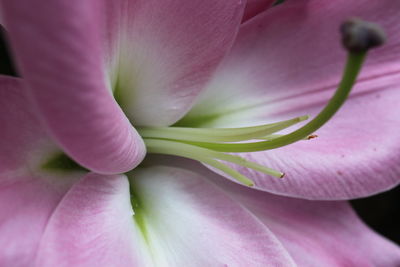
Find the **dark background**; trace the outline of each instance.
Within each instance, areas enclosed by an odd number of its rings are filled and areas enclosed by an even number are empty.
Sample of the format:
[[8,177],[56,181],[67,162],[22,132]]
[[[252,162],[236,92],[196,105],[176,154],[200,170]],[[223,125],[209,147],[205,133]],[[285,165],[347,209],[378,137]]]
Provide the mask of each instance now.
[[363,220],[372,228],[383,235],[400,245],[400,186],[387,192],[370,197],[351,201],[352,206]]

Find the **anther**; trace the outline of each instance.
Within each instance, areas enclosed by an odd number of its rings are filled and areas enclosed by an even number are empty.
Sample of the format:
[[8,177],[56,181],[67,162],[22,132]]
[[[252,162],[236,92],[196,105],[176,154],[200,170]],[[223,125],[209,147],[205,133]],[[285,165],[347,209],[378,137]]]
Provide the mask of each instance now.
[[340,29],[342,36],[342,42],[344,47],[350,52],[364,52],[371,48],[379,46],[383,44],[386,40],[386,36],[384,32],[380,26],[371,22],[367,22],[357,18],[351,18],[342,23]]
[[310,134],[312,135],[307,136],[307,140],[310,140],[318,137],[318,135],[314,134]]

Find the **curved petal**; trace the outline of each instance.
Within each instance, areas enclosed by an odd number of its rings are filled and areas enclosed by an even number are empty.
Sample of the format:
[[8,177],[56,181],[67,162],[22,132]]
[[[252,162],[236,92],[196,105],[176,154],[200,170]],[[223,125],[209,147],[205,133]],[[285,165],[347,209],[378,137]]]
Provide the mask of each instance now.
[[[243,205],[272,230],[292,256],[298,266],[325,266],[329,267],[344,266],[398,266],[400,262],[400,247],[375,233],[361,222],[348,203],[335,201],[331,202],[301,200],[276,196],[263,192],[250,189],[224,181],[218,184],[232,195],[230,196]],[[218,182],[223,181],[218,178]]]
[[0,173],[2,177],[0,184],[3,185],[9,182],[15,182],[16,178],[4,179],[8,176],[28,175],[48,170],[43,166],[62,151],[54,144],[46,134],[35,112],[31,102],[27,96],[28,89],[25,82],[21,79],[0,75],[0,123],[1,127],[0,136]]
[[135,197],[136,209],[136,222],[145,237],[147,247],[150,248],[154,266],[294,266],[293,262],[270,231],[259,223],[253,216],[200,175],[180,168],[161,166],[153,166],[151,167],[135,169],[131,175],[132,186]]
[[172,124],[182,117],[192,105],[196,97],[204,87],[224,55],[230,49],[239,27],[244,7],[244,1],[232,0],[205,0],[183,1],[177,0],[169,1],[147,0],[120,0],[116,1],[107,1],[106,7],[111,39],[111,46],[110,64],[114,86],[118,100],[132,122],[136,125],[142,125],[151,126]]
[[45,162],[47,157],[57,150],[44,133],[26,96],[25,87],[22,80],[0,76],[0,123],[1,127],[0,136],[0,226],[0,266],[29,266],[34,258],[38,244],[48,218],[64,194],[75,180],[83,173],[73,172],[65,173],[45,171],[40,165]]
[[271,7],[274,2],[276,2],[276,0],[248,0],[246,4],[246,6],[242,21],[242,23],[252,18]]
[[103,176],[95,174],[89,174],[84,178],[74,185],[64,197],[49,219],[42,237],[37,254],[36,262],[37,266],[143,266],[141,256],[134,243],[138,233],[134,231],[128,181],[125,176]]
[[42,0],[33,2],[29,1],[2,1],[1,7],[5,22],[10,34],[11,44],[17,58],[22,75],[29,85],[30,91],[44,121],[48,127],[51,134],[72,157],[83,166],[101,173],[113,173],[124,172],[133,168],[141,161],[145,153],[143,142],[114,100],[105,82],[101,35],[98,28],[102,20],[98,6],[98,1],[54,1]]
[[[91,262],[106,266],[142,266],[134,259],[136,250],[129,246],[130,236],[129,229],[133,229],[132,210],[129,200],[129,187],[126,177],[120,176],[113,177],[90,174],[76,183],[86,172],[61,169],[49,169],[45,164],[51,156],[59,151],[45,135],[26,96],[26,88],[22,80],[8,78],[0,76],[0,125],[2,126],[0,142],[0,236],[0,266],[71,266],[72,261],[78,265],[92,266]],[[55,264],[57,257],[67,256]],[[53,248],[62,248],[50,254]],[[84,263],[86,255],[91,257]],[[108,255],[105,248],[110,248]],[[78,251],[77,248],[87,248]],[[77,242],[67,243],[71,240]],[[91,250],[87,249],[89,243]]]
[[352,95],[350,99],[332,120],[316,133],[321,137],[309,142],[300,142],[280,149],[243,155],[247,158],[286,173],[286,179],[278,181],[274,178],[241,169],[256,182],[259,188],[273,193],[311,199],[345,199],[365,196],[389,189],[400,182],[399,177],[400,145],[397,126],[400,122],[396,101],[399,97],[400,67],[400,50],[398,30],[397,15],[400,10],[400,2],[387,0],[376,3],[360,1],[350,3],[346,1],[325,2],[317,1],[304,1],[290,2],[272,9],[245,24],[242,29],[235,47],[219,70],[200,102],[183,121],[205,122],[204,118],[214,118],[208,121],[208,126],[220,126],[253,124],[277,121],[294,116],[317,113],[331,96],[342,71],[345,55],[339,41],[338,25],[347,17],[356,16],[381,24],[388,33],[388,43],[383,47],[371,52]]

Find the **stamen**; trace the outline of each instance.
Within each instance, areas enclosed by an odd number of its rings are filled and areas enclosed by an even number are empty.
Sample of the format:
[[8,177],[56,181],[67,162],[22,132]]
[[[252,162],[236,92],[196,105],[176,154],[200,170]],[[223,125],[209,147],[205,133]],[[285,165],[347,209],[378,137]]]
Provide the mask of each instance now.
[[[257,138],[255,139],[266,140],[271,140],[284,136],[283,134],[271,134],[273,135],[269,135],[261,138]],[[314,134],[310,135],[309,135],[302,139],[303,140],[309,140],[314,139],[318,137],[318,135]]]
[[254,186],[254,182],[250,179],[235,170],[224,164],[212,158],[208,153],[207,149],[204,149],[176,142],[164,140],[148,139],[144,139],[148,153],[162,154],[179,156],[199,161],[218,169],[227,174],[239,182],[245,185],[250,187]]
[[238,165],[253,169],[260,172],[279,178],[281,178],[285,175],[283,173],[253,162],[247,160],[241,157],[234,155],[226,154],[203,148],[186,144],[179,142],[169,140],[151,139],[144,139],[147,149],[148,153],[155,153],[162,154],[175,155],[193,159],[209,164],[203,160],[208,159],[212,160],[216,159],[234,163]]
[[234,144],[201,142],[181,141],[185,143],[223,152],[251,152],[268,150],[277,148],[288,145],[305,138],[316,131],[332,117],[342,105],[347,98],[354,84],[365,58],[366,52],[358,53],[354,53],[350,52],[348,56],[347,63],[339,86],[334,95],[322,111],[311,121],[302,127],[293,132],[269,141],[265,141],[249,143],[240,143]]
[[[298,129],[288,134],[281,135],[275,133],[307,119],[307,115],[280,122],[258,126],[238,128],[226,128],[222,129],[202,128],[164,127],[142,128],[138,129],[146,145],[148,153],[154,153],[181,156],[202,162],[215,168],[229,175],[239,182],[248,186],[253,186],[254,182],[234,169],[223,163],[219,160],[233,163],[242,166],[273,176],[282,178],[285,174],[235,155],[225,154],[232,152],[253,152],[273,149],[288,145],[301,140],[309,140],[317,137],[314,132],[331,119],[346,100],[354,84],[363,64],[368,49],[382,44],[385,40],[385,36],[382,30],[376,25],[356,19],[350,19],[342,24],[341,29],[343,46],[349,51],[346,64],[341,81],[334,95],[320,113],[312,120]],[[266,141],[235,143],[229,143],[234,142],[248,141],[257,139]]]
[[318,137],[318,135],[314,134],[312,134],[308,136],[304,139],[307,140],[309,140],[314,139]]
[[141,128],[137,129],[140,134],[143,138],[158,138],[184,141],[207,142],[236,142],[254,139],[275,133],[276,132],[280,131],[300,122],[308,119],[308,116],[301,116],[288,120],[275,123],[258,126],[237,128],[196,128],[174,127],[163,127]]

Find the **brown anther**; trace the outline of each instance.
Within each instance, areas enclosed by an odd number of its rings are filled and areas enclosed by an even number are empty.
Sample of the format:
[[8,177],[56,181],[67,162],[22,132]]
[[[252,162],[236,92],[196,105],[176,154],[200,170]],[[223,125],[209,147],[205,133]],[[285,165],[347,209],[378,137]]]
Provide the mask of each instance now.
[[373,23],[367,22],[357,18],[351,18],[342,23],[340,29],[342,36],[342,41],[343,45],[348,51],[353,52],[363,52],[368,50],[368,49],[382,45],[386,40],[386,35],[383,30],[379,25]]
[[318,137],[318,135],[314,134],[310,135],[307,137],[307,140],[310,140]]

